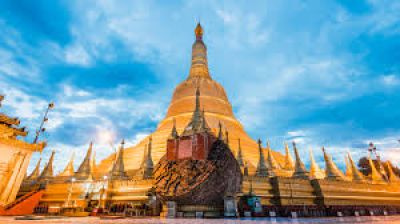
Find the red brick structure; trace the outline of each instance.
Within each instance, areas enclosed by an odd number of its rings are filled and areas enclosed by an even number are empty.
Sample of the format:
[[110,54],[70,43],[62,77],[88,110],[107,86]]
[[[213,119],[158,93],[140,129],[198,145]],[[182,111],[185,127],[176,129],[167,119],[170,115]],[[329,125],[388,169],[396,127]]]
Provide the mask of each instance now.
[[209,128],[205,119],[204,112],[200,112],[200,104],[199,99],[200,93],[198,88],[196,91],[196,106],[191,122],[187,126],[180,137],[176,131],[175,125],[169,138],[167,142],[167,160],[171,161],[184,160],[206,160],[212,146],[216,139],[216,137],[211,133]]

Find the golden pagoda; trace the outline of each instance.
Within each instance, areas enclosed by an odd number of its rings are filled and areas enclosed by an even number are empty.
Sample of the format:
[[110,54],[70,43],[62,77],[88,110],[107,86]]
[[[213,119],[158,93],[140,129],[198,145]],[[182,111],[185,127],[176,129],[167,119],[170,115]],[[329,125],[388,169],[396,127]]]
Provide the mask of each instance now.
[[[213,80],[208,67],[207,52],[207,48],[203,40],[204,31],[201,25],[197,24],[195,31],[195,41],[192,47],[192,56],[190,72],[187,78],[175,88],[166,116],[158,125],[157,129],[151,134],[153,142],[153,159],[156,164],[165,153],[165,145],[175,121],[175,127],[178,133],[182,133],[192,116],[192,111],[195,106],[195,98],[196,88],[199,88],[202,94],[200,95],[201,107],[209,126],[214,133],[217,133],[219,121],[229,134],[229,139],[240,139],[243,160],[248,161],[251,174],[255,173],[259,155],[257,142],[250,138],[245,131],[242,125],[235,117],[233,113],[231,104],[228,99],[224,89],[219,83]],[[124,159],[126,166],[126,170],[134,170],[139,168],[141,156],[137,156],[137,152],[141,150],[146,143],[146,139],[132,147],[127,147],[124,155]],[[106,170],[111,168],[115,155],[111,155],[98,165],[98,170]],[[273,151],[274,158],[283,166],[284,164],[284,158],[280,153]],[[236,156],[238,148],[234,141],[230,141],[229,146]]]
[[[115,215],[130,215],[142,212],[141,208],[148,208],[143,212],[152,215],[195,217],[207,214],[218,216],[213,212],[221,210],[221,206],[210,203],[209,197],[213,190],[222,187],[236,186],[240,180],[240,190],[228,191],[223,200],[227,198],[233,207],[256,201],[259,209],[250,213],[261,217],[275,214],[281,216],[318,216],[337,215],[341,212],[346,215],[365,214],[373,210],[376,214],[400,213],[400,186],[390,164],[388,166],[389,181],[384,180],[369,158],[373,173],[369,178],[363,176],[357,168],[349,153],[347,159],[347,177],[339,169],[323,147],[322,153],[325,161],[325,169],[319,168],[310,149],[311,170],[307,170],[295,142],[293,142],[294,162],[289,151],[289,146],[285,144],[285,156],[272,150],[268,141],[265,149],[259,139],[257,143],[247,135],[242,126],[233,114],[231,105],[222,86],[212,79],[207,63],[207,48],[203,41],[204,30],[198,23],[195,30],[196,39],[192,47],[192,64],[188,77],[176,87],[166,115],[154,132],[135,146],[125,148],[124,141],[116,152],[97,165],[90,145],[83,161],[75,173],[72,163],[72,158],[62,173],[54,177],[52,171],[53,153],[41,174],[39,162],[32,174],[25,180],[20,192],[21,197],[39,186],[45,186],[43,196],[40,200],[39,213],[69,215],[73,210],[73,215],[88,215],[90,211],[95,215],[99,212]],[[210,145],[210,150],[221,150],[222,154],[216,153],[213,162],[203,154],[190,154],[199,148],[208,153],[206,145],[217,142],[216,147]],[[215,165],[227,164],[225,158],[231,158],[228,165],[222,169],[230,175],[222,175],[216,171]],[[228,176],[235,178],[225,180],[223,185],[214,184]],[[190,196],[196,197],[200,203],[191,204]],[[239,209],[240,215],[245,215],[244,206]],[[179,162],[178,158],[192,158]],[[236,167],[238,172],[232,173],[232,167]],[[179,193],[185,192],[184,197],[179,197]],[[249,208],[257,204],[247,204]]]

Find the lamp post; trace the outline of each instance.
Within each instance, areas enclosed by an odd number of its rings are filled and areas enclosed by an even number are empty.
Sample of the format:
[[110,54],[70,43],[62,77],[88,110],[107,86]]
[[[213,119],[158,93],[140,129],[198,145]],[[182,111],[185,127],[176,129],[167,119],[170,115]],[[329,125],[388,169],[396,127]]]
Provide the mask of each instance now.
[[48,121],[48,114],[50,110],[54,108],[54,103],[52,102],[50,103],[49,103],[43,118],[40,125],[39,129],[36,131],[36,135],[34,140],[33,143],[34,144],[36,144],[41,133],[45,132],[44,124]]

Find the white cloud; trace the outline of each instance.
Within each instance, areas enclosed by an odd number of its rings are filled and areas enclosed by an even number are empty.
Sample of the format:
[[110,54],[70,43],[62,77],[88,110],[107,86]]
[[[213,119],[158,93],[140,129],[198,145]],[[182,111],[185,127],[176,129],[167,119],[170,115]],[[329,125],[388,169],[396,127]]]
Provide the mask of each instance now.
[[84,47],[80,45],[76,44],[75,44],[68,46],[65,51],[65,61],[70,64],[80,65],[83,66],[87,66],[91,65],[92,61],[91,57]]
[[393,74],[389,75],[385,75],[381,76],[381,80],[384,85],[388,87],[392,87],[400,85],[400,78],[397,76]]

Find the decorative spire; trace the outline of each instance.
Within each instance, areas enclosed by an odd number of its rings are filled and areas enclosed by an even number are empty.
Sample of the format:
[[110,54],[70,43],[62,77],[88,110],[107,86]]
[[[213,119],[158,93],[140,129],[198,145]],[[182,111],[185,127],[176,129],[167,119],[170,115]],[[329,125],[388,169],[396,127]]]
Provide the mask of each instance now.
[[227,129],[225,129],[225,142],[229,147],[229,134]]
[[124,139],[123,139],[120,144],[120,148],[119,148],[117,157],[116,162],[115,162],[110,175],[112,179],[123,179],[127,178],[126,172],[125,172],[123,156],[124,150],[124,146],[125,142]]
[[272,150],[270,146],[270,142],[268,140],[267,142],[267,146],[268,156],[267,160],[268,164],[268,168],[269,167],[273,170],[279,169],[281,168],[275,159],[273,155],[273,154]]
[[294,163],[289,151],[289,148],[287,143],[285,143],[285,160],[284,169],[289,171],[293,171],[295,166],[294,167]]
[[297,143],[293,142],[293,147],[295,154],[295,170],[293,174],[293,177],[299,178],[303,178],[308,179],[309,177],[309,173],[306,169],[300,157],[297,149],[296,144]]
[[388,162],[387,160],[386,164],[387,170],[388,168],[388,173],[389,177],[388,177],[390,182],[393,183],[398,183],[400,182],[400,178],[395,174],[393,170],[392,165],[389,160]]
[[350,152],[348,152],[348,160],[349,166],[351,170],[351,177],[352,181],[360,182],[364,182],[365,180],[364,176],[363,175],[357,168],[351,156]]
[[259,152],[259,163],[258,161],[256,172],[256,176],[260,176],[264,177],[267,176],[271,176],[270,170],[267,167],[265,163],[264,153],[263,152],[261,144],[262,144],[261,140],[259,138],[258,142]]
[[201,22],[199,22],[196,27],[195,30],[196,41],[197,40],[202,40],[203,35],[203,31],[204,32],[202,27],[200,23]]
[[243,175],[245,176],[249,176],[248,166],[249,167],[247,160],[244,165]]
[[74,166],[73,168],[74,156],[75,156],[73,152],[70,159],[70,160],[65,168],[59,175],[60,176],[73,176],[74,174]]
[[337,180],[344,180],[346,179],[344,175],[337,167],[330,156],[327,153],[324,147],[322,147],[322,150],[324,155],[325,165],[326,179]]
[[92,152],[93,144],[91,141],[85,157],[83,161],[80,165],[75,175],[78,178],[85,179],[90,177],[91,175],[91,164]]
[[220,121],[219,120],[218,127],[219,125],[218,139],[222,141],[223,141],[223,140],[222,125]]
[[152,136],[150,135],[149,141],[147,145],[144,149],[144,153],[143,160],[141,166],[141,173],[140,171],[141,176],[145,179],[151,178],[153,173],[154,165],[152,159]]
[[93,154],[91,162],[92,162],[91,165],[91,170],[92,174],[97,172],[96,167],[96,151],[94,151]]
[[240,167],[243,167],[244,166],[243,159],[242,151],[241,146],[240,137],[238,140],[238,149],[236,158],[238,163]]
[[377,170],[374,163],[371,158],[369,154],[368,158],[371,169],[371,175],[372,183],[375,184],[381,184],[385,183],[385,182],[382,176]]
[[211,79],[208,68],[207,53],[207,49],[203,41],[203,37],[204,31],[200,24],[201,23],[198,23],[195,30],[196,40],[192,47],[192,60],[191,64],[190,73],[188,79],[195,78],[204,78]]
[[176,120],[177,119],[173,118],[173,125],[170,136],[169,135],[169,139],[177,139],[179,137],[176,127]]
[[352,178],[352,168],[351,168],[348,155],[346,156],[345,157],[345,166],[346,164],[345,176],[348,178]]
[[209,130],[209,126],[206,122],[204,115],[205,114],[200,111],[200,89],[198,86],[196,89],[195,109],[193,113],[191,121],[189,123],[182,134],[184,136],[189,136],[195,134],[195,133],[206,132]]
[[310,179],[323,179],[324,177],[324,175],[322,171],[316,162],[314,158],[312,149],[310,147]]
[[40,166],[42,158],[39,158],[39,160],[36,165],[34,169],[30,175],[29,175],[27,179],[32,180],[38,178],[40,174]]
[[48,179],[53,177],[53,162],[54,160],[55,150],[53,150],[48,162],[44,168],[42,172],[39,177],[39,179]]

